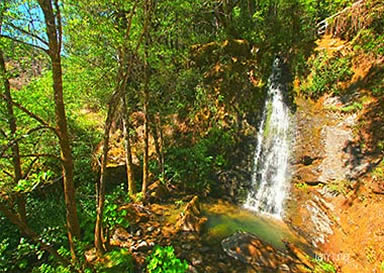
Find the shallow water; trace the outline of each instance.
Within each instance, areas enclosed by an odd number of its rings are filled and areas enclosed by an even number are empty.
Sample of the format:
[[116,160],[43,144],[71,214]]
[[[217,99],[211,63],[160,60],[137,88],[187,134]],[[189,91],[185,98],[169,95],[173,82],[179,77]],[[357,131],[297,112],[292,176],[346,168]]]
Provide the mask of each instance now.
[[270,244],[275,247],[281,249],[285,248],[282,240],[287,240],[293,242],[299,241],[299,239],[292,233],[284,222],[271,217],[267,217],[225,202],[220,202],[215,204],[203,204],[202,207],[203,215],[209,219],[204,225],[203,236],[209,241],[215,243],[225,238],[230,236],[237,231],[245,231],[254,234],[265,242]]

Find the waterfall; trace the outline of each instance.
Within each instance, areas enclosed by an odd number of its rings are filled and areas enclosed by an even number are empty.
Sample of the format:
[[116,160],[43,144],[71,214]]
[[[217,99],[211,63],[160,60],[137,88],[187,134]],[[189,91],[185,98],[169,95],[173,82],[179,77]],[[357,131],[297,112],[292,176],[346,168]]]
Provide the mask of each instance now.
[[289,107],[284,103],[283,94],[286,85],[282,82],[282,73],[280,59],[276,58],[273,64],[272,74],[269,79],[268,86],[268,92],[261,120],[257,134],[257,143],[254,158],[254,164],[252,176],[252,185],[244,205],[248,209],[281,218],[283,213],[283,206],[288,190],[289,185],[288,176],[288,162],[290,143],[289,133],[290,125]]

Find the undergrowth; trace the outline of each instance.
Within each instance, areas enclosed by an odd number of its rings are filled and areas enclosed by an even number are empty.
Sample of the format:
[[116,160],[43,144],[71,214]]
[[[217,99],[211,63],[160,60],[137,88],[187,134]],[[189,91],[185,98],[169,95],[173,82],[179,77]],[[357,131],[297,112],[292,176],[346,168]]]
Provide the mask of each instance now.
[[310,71],[309,81],[303,85],[302,91],[312,97],[318,98],[325,93],[331,93],[337,95],[341,93],[341,89],[340,83],[350,80],[352,78],[353,72],[351,68],[352,66],[352,58],[349,56],[340,56],[342,55],[329,56],[324,52],[322,52],[309,63]]

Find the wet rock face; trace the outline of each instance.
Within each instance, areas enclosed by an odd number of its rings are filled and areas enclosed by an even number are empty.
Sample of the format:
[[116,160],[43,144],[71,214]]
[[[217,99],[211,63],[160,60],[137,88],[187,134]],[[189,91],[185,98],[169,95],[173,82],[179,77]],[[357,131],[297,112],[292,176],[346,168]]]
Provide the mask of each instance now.
[[307,272],[315,267],[312,264],[305,253],[291,243],[286,243],[287,249],[285,250],[280,250],[276,249],[270,245],[265,243],[252,234],[245,232],[238,232],[222,241],[222,248],[227,255],[248,265],[249,265],[253,272]]
[[[219,190],[212,194],[216,197],[222,198],[235,203],[240,204],[245,201],[250,185],[251,187],[251,178],[253,163],[254,152],[256,145],[256,139],[255,137],[256,133],[254,133],[250,136],[243,136],[241,140],[235,149],[231,154],[232,156],[230,166],[232,167],[228,170],[222,171],[217,174],[218,182],[218,186]],[[249,130],[255,130],[255,128],[248,124],[248,126],[253,129]]]
[[361,151],[353,131],[358,116],[354,113],[344,113],[340,111],[332,110],[341,108],[343,104],[340,98],[325,95],[316,102],[301,98],[297,98],[298,109],[296,115],[297,123],[296,146],[293,153],[296,157],[294,161],[293,184],[291,195],[291,202],[288,202],[288,209],[287,218],[293,228],[307,239],[314,247],[319,247],[326,243],[329,236],[333,234],[335,229],[338,225],[334,204],[338,200],[340,193],[345,194],[345,187],[351,188],[355,187],[355,182],[362,174],[366,173],[370,166],[369,158]]
[[332,193],[332,185],[338,189],[343,188],[338,185],[357,177],[364,168],[361,161],[356,165],[359,152],[351,146],[354,140],[352,129],[356,121],[356,116],[352,114],[344,114],[329,110],[337,106],[341,103],[337,98],[325,96],[316,102],[299,98],[298,100],[296,145],[294,152],[296,157],[294,166],[293,183],[301,185],[309,185],[304,189],[292,188],[292,200],[296,203],[288,202],[288,218],[293,228],[306,238],[313,246],[318,247],[325,243],[329,235],[332,235],[335,226],[334,207],[332,203],[335,197]]

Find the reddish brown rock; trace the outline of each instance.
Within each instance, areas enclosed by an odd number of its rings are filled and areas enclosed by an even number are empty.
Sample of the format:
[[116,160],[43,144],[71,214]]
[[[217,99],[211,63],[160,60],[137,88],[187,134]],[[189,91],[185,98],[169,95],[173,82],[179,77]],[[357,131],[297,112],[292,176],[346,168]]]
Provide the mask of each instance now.
[[176,225],[176,230],[191,232],[195,232],[200,233],[202,225],[207,221],[207,218],[203,217],[201,217],[200,206],[197,195],[186,205],[186,206],[184,210],[178,219]]

